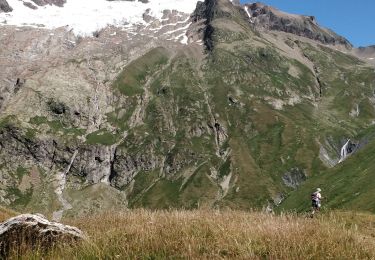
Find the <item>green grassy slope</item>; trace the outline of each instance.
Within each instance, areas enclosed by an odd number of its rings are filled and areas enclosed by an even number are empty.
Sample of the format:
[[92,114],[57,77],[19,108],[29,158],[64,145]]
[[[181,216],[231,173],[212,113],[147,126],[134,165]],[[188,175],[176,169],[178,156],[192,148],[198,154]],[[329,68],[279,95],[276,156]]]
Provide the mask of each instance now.
[[[348,137],[356,143],[364,139],[361,134],[369,130],[375,118],[374,100],[375,78],[374,69],[357,59],[342,52],[289,35],[287,46],[291,46],[289,51],[301,56],[298,60],[280,49],[278,45],[267,40],[266,36],[252,28],[243,13],[228,1],[217,1],[210,26],[214,28],[210,40],[214,47],[204,53],[189,45],[176,49],[155,48],[130,63],[111,85],[114,96],[113,107],[99,131],[88,134],[84,130],[65,128],[63,124],[48,121],[46,117],[37,117],[30,120],[30,126],[53,137],[59,133],[66,138],[68,132],[69,140],[84,136],[86,145],[100,145],[106,148],[116,146],[116,159],[111,166],[111,185],[124,195],[130,207],[167,208],[229,207],[239,209],[261,208],[271,204],[278,204],[281,198],[290,194],[284,205],[289,209],[296,207],[301,210],[309,199],[310,189],[318,185],[325,189],[335,184],[330,189],[328,205],[339,207],[345,205],[364,210],[373,210],[375,206],[370,200],[375,197],[375,193],[371,193],[370,171],[360,171],[354,167],[367,167],[366,162],[355,158],[366,155],[365,150],[330,171],[320,157],[323,149],[334,163],[338,161],[340,148]],[[17,171],[4,164],[4,170],[11,171],[15,181],[9,192],[9,198],[16,197],[16,208],[27,207],[54,208],[55,204],[50,201],[44,205],[37,205],[39,191],[33,185],[23,189],[22,178],[17,178]],[[297,172],[310,179],[297,193],[283,183],[283,177],[290,172]],[[90,205],[101,204],[102,198],[96,203],[93,190],[82,184],[80,191],[69,191],[73,201],[85,197]],[[350,194],[356,194],[350,201],[370,201],[351,205],[342,201],[345,184],[350,187]],[[334,180],[326,176],[341,176],[333,173],[342,169],[346,178]],[[69,178],[74,185],[74,176],[81,176],[72,169]],[[366,193],[355,189],[369,184]],[[47,177],[43,184],[53,191]],[[37,134],[25,131],[32,140]],[[126,200],[120,195],[114,202]],[[82,204],[71,202],[78,208]],[[356,179],[364,173],[364,179]],[[3,127],[0,122],[0,134]]]
[[303,211],[308,210],[310,205],[310,194],[319,186],[322,190],[322,194],[325,198],[322,205],[326,208],[346,209],[364,211],[369,211],[375,213],[375,185],[374,181],[375,177],[375,141],[373,141],[362,150],[352,156],[334,168],[322,172],[312,177],[302,186],[296,191],[291,194],[281,205],[281,209]]
[[[121,149],[137,154],[151,149],[157,154],[164,155],[167,151],[167,163],[178,168],[160,176],[160,170],[148,173],[141,172],[135,178],[135,183],[125,187],[130,198],[130,206],[158,208],[179,207],[191,208],[206,205],[246,209],[256,207],[261,207],[281,194],[288,194],[292,189],[285,187],[282,181],[283,175],[292,169],[297,168],[308,176],[315,176],[328,169],[319,158],[319,151],[322,144],[336,161],[342,140],[349,137],[356,139],[371,123],[374,111],[368,107],[370,95],[373,87],[374,72],[362,62],[350,56],[331,49],[296,41],[297,45],[318,69],[323,88],[321,98],[318,92],[310,93],[315,84],[315,75],[307,66],[276,51],[275,46],[264,41],[245,25],[230,17],[231,27],[223,24],[226,18],[219,17],[214,23],[217,29],[214,35],[215,47],[207,56],[200,69],[197,63],[183,52],[176,54],[162,70],[150,78],[151,99],[146,110],[146,120],[144,125],[131,130]],[[227,140],[217,146],[213,130],[203,130],[197,137],[193,132],[200,127],[213,124],[213,116],[226,132]],[[361,112],[357,118],[348,114],[357,103]],[[283,106],[277,110],[272,104],[272,99],[282,102]],[[221,152],[231,151],[229,157],[218,157],[217,149]],[[294,94],[301,99],[295,104],[288,102]],[[240,39],[226,36],[234,31],[241,34]],[[292,67],[299,72],[296,76],[288,73]],[[212,170],[216,171],[218,178],[212,178]],[[226,178],[230,178],[226,187],[222,186]],[[147,55],[141,60],[147,60]]]
[[[163,169],[139,170],[131,183],[116,187],[126,192],[131,207],[167,208],[229,207],[242,209],[259,208],[277,201],[281,194],[287,194],[293,190],[285,186],[282,180],[283,175],[295,168],[309,177],[318,175],[327,170],[320,158],[319,150],[323,145],[332,158],[337,160],[342,140],[350,137],[354,139],[370,125],[375,115],[369,99],[374,87],[375,72],[359,60],[332,49],[295,40],[294,44],[315,66],[322,85],[321,96],[316,87],[316,74],[306,65],[285,55],[250,27],[237,9],[223,1],[219,1],[212,22],[215,29],[212,36],[214,47],[201,61],[190,56],[188,49],[168,53],[162,47],[152,50],[126,67],[114,84],[114,88],[120,91],[126,99],[126,103],[119,103],[111,122],[119,129],[127,131],[128,135],[118,148],[119,153],[135,157],[156,157],[165,159]],[[145,116],[142,124],[132,127],[129,121],[136,108],[140,94],[148,92],[149,99],[145,104]],[[358,104],[360,112],[358,117],[349,116],[350,111]],[[219,141],[216,127],[227,136]],[[292,69],[298,73],[289,73]]]

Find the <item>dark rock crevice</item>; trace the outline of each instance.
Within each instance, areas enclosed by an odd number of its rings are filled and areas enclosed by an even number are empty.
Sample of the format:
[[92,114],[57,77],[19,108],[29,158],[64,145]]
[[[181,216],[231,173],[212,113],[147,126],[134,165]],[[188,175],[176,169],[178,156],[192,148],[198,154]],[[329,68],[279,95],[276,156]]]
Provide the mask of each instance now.
[[113,183],[112,182],[116,176],[117,174],[116,170],[115,169],[115,163],[117,159],[117,147],[116,147],[113,153],[113,155],[110,162],[110,168],[109,183]]
[[325,85],[320,76],[321,72],[319,68],[315,63],[311,57],[304,52],[302,50],[302,54],[305,59],[312,64],[313,68],[312,67],[312,72],[315,78],[317,90],[319,94],[319,98],[322,98],[324,93],[323,93]]
[[206,0],[203,2],[198,2],[196,8],[194,12],[191,16],[193,23],[200,24],[198,23],[203,23],[203,27],[198,30],[198,33],[202,34],[203,41],[207,51],[212,51],[214,47],[214,40],[215,28],[212,24],[212,20],[219,18],[231,18],[231,14],[221,6],[223,5],[227,7],[231,5],[228,1],[218,0]]
[[214,10],[217,4],[216,0],[206,0],[203,2],[198,2],[197,5],[195,12],[191,16],[194,23],[202,22],[203,21],[204,26],[197,32],[202,33],[203,37],[203,41],[207,50],[212,51],[214,47],[213,35],[214,33],[214,28],[211,24],[211,23],[214,18]]
[[16,82],[14,86],[14,92],[15,94],[19,92],[19,90],[23,87],[26,82],[26,80],[24,79],[17,78]]
[[319,91],[319,97],[321,98],[323,94],[323,84],[319,76],[319,69],[315,66],[312,68],[314,69],[314,73],[316,78],[316,81],[318,85]]

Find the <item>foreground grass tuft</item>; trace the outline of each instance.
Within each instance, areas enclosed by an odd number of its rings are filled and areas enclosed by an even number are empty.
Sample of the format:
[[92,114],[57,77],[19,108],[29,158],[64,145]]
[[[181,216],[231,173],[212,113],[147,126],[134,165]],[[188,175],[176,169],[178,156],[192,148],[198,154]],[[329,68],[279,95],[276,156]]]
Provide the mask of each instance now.
[[[154,212],[143,210],[138,210],[121,213],[111,213],[68,221],[68,224],[74,225],[82,229],[90,237],[90,241],[79,244],[73,247],[56,249],[45,255],[43,259],[163,259],[167,258],[178,259],[221,259],[229,258],[252,259],[375,259],[375,234],[370,232],[368,227],[374,231],[375,216],[370,215],[360,216],[360,221],[352,214],[344,214],[338,213],[323,215],[315,219],[289,214],[277,216],[260,213],[254,213],[230,211],[160,211]],[[25,253],[21,258],[27,259],[38,258],[38,253]]]
[[17,213],[16,212],[9,209],[7,209],[3,207],[0,206],[0,223],[8,219],[17,215]]

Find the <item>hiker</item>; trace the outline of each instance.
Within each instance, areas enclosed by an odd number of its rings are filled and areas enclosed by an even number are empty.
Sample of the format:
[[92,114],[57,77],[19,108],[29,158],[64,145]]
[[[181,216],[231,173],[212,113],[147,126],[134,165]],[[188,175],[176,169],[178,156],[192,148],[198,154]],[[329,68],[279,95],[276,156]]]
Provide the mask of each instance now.
[[316,214],[315,213],[315,212],[319,212],[321,207],[321,201],[322,199],[321,190],[320,188],[316,188],[318,189],[313,193],[311,194],[312,206],[312,215]]

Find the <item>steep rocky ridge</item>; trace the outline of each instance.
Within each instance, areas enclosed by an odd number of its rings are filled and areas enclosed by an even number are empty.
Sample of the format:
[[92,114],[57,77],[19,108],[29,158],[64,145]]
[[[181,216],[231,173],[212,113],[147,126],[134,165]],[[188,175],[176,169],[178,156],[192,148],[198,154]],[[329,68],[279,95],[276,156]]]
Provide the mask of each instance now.
[[[120,207],[136,207],[165,208],[228,207],[246,209],[280,204],[283,199],[306,179],[339,163],[341,148],[350,137],[359,148],[364,141],[362,134],[375,120],[374,102],[375,76],[374,69],[355,57],[336,49],[339,42],[314,40],[294,31],[287,32],[261,29],[249,20],[245,6],[233,5],[229,0],[208,0],[198,4],[195,12],[191,15],[170,11],[165,11],[162,22],[145,13],[144,18],[152,24],[133,28],[132,32],[111,26],[90,37],[80,37],[62,28],[53,31],[31,28],[0,27],[0,40],[4,46],[0,63],[1,124],[0,137],[1,203],[19,208],[36,209],[48,215],[64,209],[63,215],[88,214],[98,210]],[[64,207],[63,199],[73,208]]]
[[254,3],[245,5],[245,10],[249,17],[250,21],[258,27],[273,30],[286,32],[302,36],[319,41],[325,44],[338,44],[344,45],[348,48],[352,47],[349,41],[343,37],[328,29],[320,27],[317,23],[315,17],[290,14],[282,12],[272,7],[259,3]]

